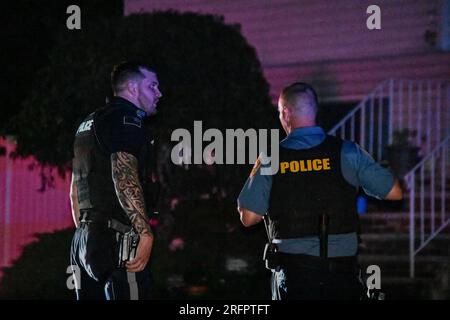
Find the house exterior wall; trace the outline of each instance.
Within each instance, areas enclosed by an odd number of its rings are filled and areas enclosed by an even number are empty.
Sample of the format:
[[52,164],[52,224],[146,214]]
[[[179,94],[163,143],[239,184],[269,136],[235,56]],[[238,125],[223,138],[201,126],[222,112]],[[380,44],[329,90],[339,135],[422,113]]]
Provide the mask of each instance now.
[[[183,0],[124,0],[124,13],[128,15],[139,12],[150,12],[154,10],[176,10],[223,15],[225,23],[241,25],[242,34],[256,50],[263,67],[265,76],[271,86],[271,96],[275,99],[281,88],[292,82],[301,80],[315,83],[321,96],[326,99],[337,100],[357,100],[362,98],[380,82],[390,77],[423,78],[447,78],[450,71],[450,54],[439,52],[436,45],[429,44],[435,34],[438,43],[442,9],[444,4],[443,0],[416,1],[404,0],[381,0],[376,2],[381,10],[381,30],[369,30],[366,25],[367,9],[374,2],[365,0],[316,1],[312,0],[231,0],[227,1]],[[430,40],[425,40],[428,33]]]

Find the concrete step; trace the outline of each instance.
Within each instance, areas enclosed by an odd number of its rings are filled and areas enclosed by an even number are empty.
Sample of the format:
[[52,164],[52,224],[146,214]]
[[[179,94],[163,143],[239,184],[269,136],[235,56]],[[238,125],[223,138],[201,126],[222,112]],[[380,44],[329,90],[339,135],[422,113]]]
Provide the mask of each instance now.
[[[423,195],[427,198],[431,198],[433,194],[432,193],[431,186],[429,185],[424,185],[424,190]],[[449,198],[450,196],[450,180],[449,180],[444,189],[443,196]],[[435,185],[434,197],[438,196],[440,197],[442,196],[441,187],[440,185]],[[416,195],[417,197],[420,193],[420,185],[416,185],[415,197]],[[404,190],[403,197],[405,198],[409,198],[409,190]]]
[[[377,213],[373,212],[360,215],[361,234],[370,233],[408,233],[410,221],[409,218],[409,213],[401,212],[397,212]],[[417,231],[423,222],[426,234],[431,233],[431,213],[425,211],[423,221],[418,212],[415,216],[415,224]],[[435,231],[441,226],[441,214],[437,213],[435,216]],[[450,228],[446,227],[441,233],[450,233]],[[445,219],[450,219],[450,213],[446,213]]]
[[429,278],[425,278],[393,277],[381,277],[381,290],[385,295],[385,300],[407,300],[414,299],[412,300],[422,299],[426,300],[432,298],[432,295],[430,286],[433,282],[433,280]]
[[[382,211],[396,211],[396,212],[409,210],[410,203],[409,194],[405,189],[403,200],[396,201],[378,200],[374,198],[367,198],[367,212]],[[432,201],[434,198],[434,205],[436,209],[441,209],[441,193],[436,188],[436,192],[433,198],[430,190],[426,191],[424,195],[424,210],[430,211]],[[446,191],[444,204],[447,212],[450,211],[450,191]],[[418,210],[420,207],[420,195],[418,189],[414,198],[415,206]]]
[[[409,277],[409,264],[410,262],[408,254],[360,254],[359,259],[360,265],[363,266],[376,265],[380,267],[382,277]],[[415,273],[416,277],[428,278],[433,279],[439,276],[443,272],[448,272],[450,260],[449,256],[439,256],[441,255],[433,256],[429,255],[423,256],[419,254],[415,258]]]
[[[383,212],[378,211],[376,212],[372,212],[366,213],[359,215],[360,221],[366,221],[369,223],[372,221],[379,221],[384,222],[384,221],[388,222],[396,220],[395,223],[399,220],[406,222],[407,220],[409,223],[409,211],[399,211],[401,212],[393,211],[390,212],[388,211]],[[423,215],[426,220],[431,218],[431,211],[423,211]],[[435,219],[441,220],[443,214],[439,211],[435,211],[434,216],[435,214]],[[444,219],[450,219],[450,210],[445,212],[444,213]],[[415,219],[419,219],[421,215],[421,211],[416,211],[414,215]]]
[[[422,204],[420,201],[422,200],[418,197],[415,197],[414,207],[416,211],[422,210],[431,212],[434,208],[435,211],[436,212],[440,212],[442,207],[441,199],[439,198],[434,198],[434,207],[432,203],[431,198],[425,198]],[[450,210],[450,198],[446,198],[445,201],[444,207],[444,211],[449,212]],[[404,199],[405,203],[404,207],[403,205],[404,210],[409,210],[410,206],[409,200],[408,199]]]
[[[385,300],[403,300],[408,299],[419,300],[450,300],[450,285],[449,278],[442,274],[440,277],[436,276],[432,278],[428,277],[418,277],[410,278],[409,276],[405,277],[393,277],[385,276],[381,275],[381,290],[385,295]],[[363,281],[367,281],[366,277]]]
[[[409,234],[401,233],[371,233],[369,234],[362,234],[361,237],[362,242],[359,247],[359,252],[362,254],[388,254],[386,255],[395,254],[409,253]],[[420,254],[424,255],[445,256],[450,256],[450,234],[443,233],[445,234],[439,234],[431,241],[427,245]],[[419,246],[419,238],[416,241],[416,246]]]
[[[383,212],[377,211],[379,212],[371,212],[360,215],[360,220],[408,220],[409,222],[409,215],[410,215],[409,211],[395,212],[396,211],[388,212]],[[424,212],[425,219],[431,217],[431,213],[429,212]],[[449,211],[445,212],[445,218],[449,219],[450,217],[450,209]],[[435,212],[435,216],[439,218],[441,217],[441,213],[439,212]],[[420,216],[420,212],[416,212],[414,217],[419,218]]]

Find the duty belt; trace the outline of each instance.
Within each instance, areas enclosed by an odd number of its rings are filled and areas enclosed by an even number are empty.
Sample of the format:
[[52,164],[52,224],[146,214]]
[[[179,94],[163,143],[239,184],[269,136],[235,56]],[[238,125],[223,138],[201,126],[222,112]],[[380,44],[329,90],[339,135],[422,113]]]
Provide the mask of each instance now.
[[88,211],[83,211],[81,212],[80,221],[82,223],[102,223],[106,224],[107,227],[116,231],[124,234],[132,230],[132,226],[131,225],[127,225],[115,219],[105,217],[105,215],[99,212],[90,210]]

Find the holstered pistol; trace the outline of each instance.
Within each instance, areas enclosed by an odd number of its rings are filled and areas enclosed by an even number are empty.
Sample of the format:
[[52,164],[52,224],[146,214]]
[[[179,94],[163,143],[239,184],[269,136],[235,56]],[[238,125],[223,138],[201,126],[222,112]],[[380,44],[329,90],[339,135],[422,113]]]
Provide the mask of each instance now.
[[127,262],[135,258],[136,254],[137,247],[139,242],[139,235],[133,229],[128,232],[119,235],[119,255],[118,268],[125,268]]

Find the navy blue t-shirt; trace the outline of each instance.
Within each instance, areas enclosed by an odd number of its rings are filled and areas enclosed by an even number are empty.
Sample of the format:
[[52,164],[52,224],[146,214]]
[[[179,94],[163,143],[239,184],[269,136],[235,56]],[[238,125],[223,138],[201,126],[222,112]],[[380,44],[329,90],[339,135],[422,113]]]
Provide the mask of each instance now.
[[95,120],[96,128],[96,133],[100,141],[101,145],[105,148],[108,153],[121,152],[126,152],[131,154],[138,158],[140,154],[142,147],[146,142],[143,119],[146,115],[144,111],[138,108],[132,103],[127,100],[120,97],[114,97],[106,107],[97,111]]

